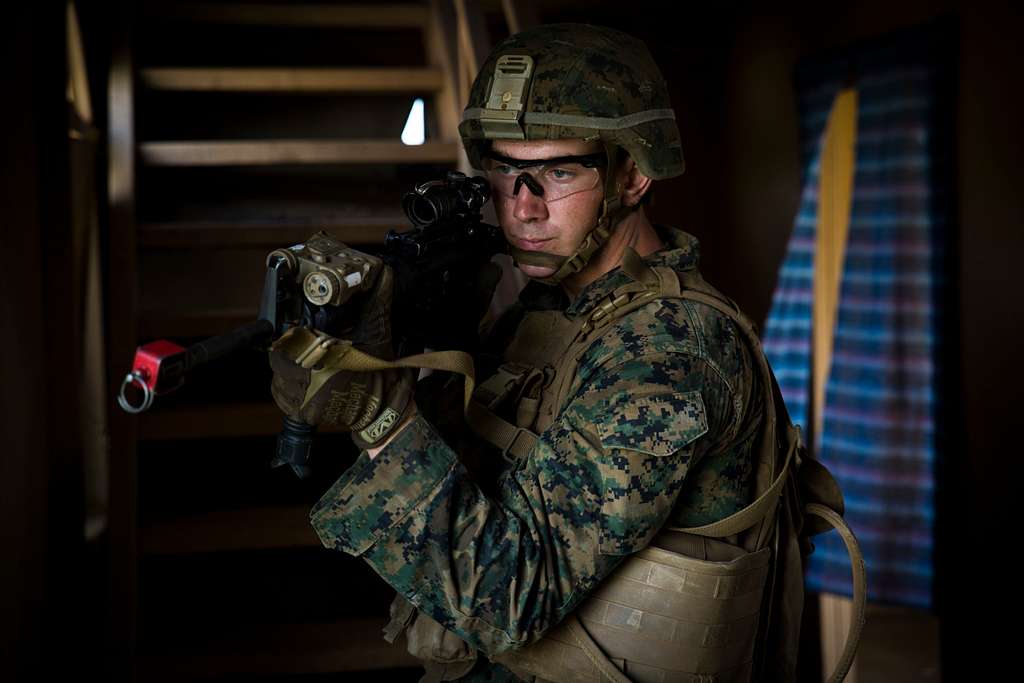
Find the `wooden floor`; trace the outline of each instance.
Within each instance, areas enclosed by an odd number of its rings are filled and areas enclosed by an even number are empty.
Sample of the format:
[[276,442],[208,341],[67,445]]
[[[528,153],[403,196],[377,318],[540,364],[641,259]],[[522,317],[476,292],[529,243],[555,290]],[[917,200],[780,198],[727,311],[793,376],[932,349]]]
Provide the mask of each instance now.
[[939,660],[939,626],[937,617],[929,613],[908,608],[875,606],[869,605],[866,624],[857,659],[859,670],[858,683],[936,683],[941,680]]

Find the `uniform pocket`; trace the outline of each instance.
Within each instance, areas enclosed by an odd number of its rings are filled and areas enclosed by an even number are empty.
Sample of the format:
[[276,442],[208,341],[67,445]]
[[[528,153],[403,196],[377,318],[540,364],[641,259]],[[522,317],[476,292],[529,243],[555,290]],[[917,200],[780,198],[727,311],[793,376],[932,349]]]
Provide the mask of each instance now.
[[624,408],[606,416],[595,425],[603,448],[599,464],[601,472],[603,494],[601,516],[600,551],[605,554],[622,555],[634,552],[646,546],[673,507],[689,467],[694,442],[708,431],[706,414],[700,391],[638,397]]
[[667,456],[679,451],[707,432],[708,428],[704,404],[699,390],[665,395],[641,397],[630,402],[629,406],[608,416],[597,425],[599,436],[604,447],[632,450],[657,456]]

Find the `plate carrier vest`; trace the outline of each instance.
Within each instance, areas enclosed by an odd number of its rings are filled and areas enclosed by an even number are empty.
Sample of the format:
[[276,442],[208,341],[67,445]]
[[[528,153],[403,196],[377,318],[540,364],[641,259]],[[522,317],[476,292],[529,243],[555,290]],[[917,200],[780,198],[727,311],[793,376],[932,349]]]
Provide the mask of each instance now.
[[[616,289],[587,314],[571,319],[559,311],[527,312],[498,372],[474,389],[473,361],[462,351],[441,351],[384,362],[347,346],[330,364],[342,370],[368,371],[397,367],[430,368],[464,375],[466,417],[471,430],[510,460],[525,457],[562,406],[575,378],[578,363],[589,347],[616,321],[660,299],[685,299],[712,307],[733,321],[742,332],[758,370],[765,408],[761,432],[755,442],[756,458],[754,502],[724,519],[698,527],[663,526],[647,547],[627,557],[571,614],[532,644],[491,657],[521,677],[540,683],[734,683],[752,681],[794,681],[803,602],[803,571],[812,536],[835,527],[846,545],[853,572],[853,607],[846,644],[829,683],[841,682],[850,668],[865,620],[866,573],[857,540],[843,520],[843,496],[830,472],[806,452],[798,428],[792,424],[754,327],[734,303],[703,280],[696,268],[678,272],[663,266],[648,266],[632,249],[626,249],[621,266],[632,281]],[[405,603],[404,616],[394,617],[385,631],[392,642],[413,616],[413,607]],[[506,420],[494,411],[514,404],[515,424]]]
[[[677,272],[665,267],[647,265],[634,251],[627,249],[622,268],[633,280],[610,294],[587,315],[571,319],[558,310],[526,313],[497,373],[476,387],[466,415],[471,429],[510,460],[525,457],[564,404],[584,353],[618,319],[661,299],[685,299],[713,307],[732,320],[743,333],[759,374],[765,408],[761,435],[756,441],[755,501],[727,518],[697,528],[663,527],[647,547],[624,560],[565,620],[533,644],[491,658],[522,677],[540,682],[579,683],[608,680],[618,683],[728,683],[756,680],[794,680],[803,600],[803,567],[810,548],[808,536],[837,528],[850,554],[854,580],[854,609],[844,651],[830,681],[842,681],[852,663],[864,621],[866,572],[856,539],[843,520],[843,497],[827,468],[807,455],[798,429],[791,422],[754,327],[733,302],[705,282],[696,269]],[[516,417],[514,424],[497,415],[499,409]]]

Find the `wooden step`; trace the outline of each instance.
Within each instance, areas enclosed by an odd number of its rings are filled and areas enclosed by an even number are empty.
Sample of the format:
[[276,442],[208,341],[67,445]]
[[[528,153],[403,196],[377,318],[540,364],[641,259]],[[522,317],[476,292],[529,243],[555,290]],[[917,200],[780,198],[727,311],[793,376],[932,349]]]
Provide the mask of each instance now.
[[318,140],[243,140],[148,142],[140,144],[140,155],[143,162],[153,166],[252,166],[319,164],[412,164],[419,163],[458,164],[459,146],[453,142],[430,142],[420,145],[406,145],[396,140],[358,140],[322,139]]
[[382,244],[387,232],[392,229],[400,232],[410,228],[408,219],[401,213],[353,217],[351,221],[339,222],[336,218],[319,222],[314,220],[298,222],[271,221],[263,222],[207,221],[158,222],[139,224],[138,245],[145,249],[178,248],[266,247],[272,249],[303,242],[320,230],[325,230],[337,239],[349,245],[369,245]]
[[[275,403],[255,403],[208,404],[152,410],[139,415],[139,440],[170,440],[265,435],[276,435],[281,429],[281,414]],[[320,431],[324,433],[342,433],[339,429],[325,425]]]
[[139,440],[155,440],[217,438],[257,435],[270,435],[279,433],[281,413],[274,404],[249,404],[207,405],[156,409],[139,415]]
[[[202,644],[202,649],[191,648],[165,653],[148,653],[144,647],[139,657],[139,681],[175,681],[219,678],[234,675],[270,676],[276,675],[368,671],[419,666],[419,662],[407,653],[403,640],[394,645],[385,642],[381,634],[387,618],[383,615],[378,618],[354,618],[332,623],[291,624],[271,623],[239,625],[224,629],[216,639],[207,639]],[[359,590],[358,586],[352,586],[348,590]]]
[[192,21],[193,22],[248,25],[311,27],[402,28],[425,27],[430,17],[429,9],[425,5],[407,4],[372,4],[337,6],[321,4],[189,3],[161,3],[150,10],[151,17]]
[[254,299],[253,307],[242,309],[177,310],[156,310],[152,309],[140,311],[138,322],[138,338],[142,340],[161,338],[205,337],[223,334],[254,320],[258,313],[258,299]]
[[[274,506],[239,510],[221,511],[183,517],[144,526],[140,531],[141,548],[144,555],[159,555],[249,550],[263,550],[302,547],[318,547],[322,545],[309,523],[309,506]],[[271,422],[279,429],[280,423],[279,412]]]
[[182,91],[233,92],[349,93],[436,93],[443,87],[443,74],[436,68],[177,68],[147,68],[140,71],[141,84],[152,89]]

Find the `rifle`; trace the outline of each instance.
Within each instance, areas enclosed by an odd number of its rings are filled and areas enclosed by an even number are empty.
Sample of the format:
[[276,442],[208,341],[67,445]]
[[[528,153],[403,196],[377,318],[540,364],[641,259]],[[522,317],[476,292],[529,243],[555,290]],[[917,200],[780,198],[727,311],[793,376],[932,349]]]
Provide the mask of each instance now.
[[[188,374],[204,365],[246,348],[264,349],[293,326],[307,326],[341,338],[357,324],[354,302],[371,287],[384,265],[394,269],[395,287],[391,313],[395,355],[401,357],[427,349],[475,349],[477,321],[463,314],[466,293],[476,290],[478,275],[494,254],[508,250],[500,228],[482,221],[481,210],[491,196],[487,180],[451,171],[442,179],[424,182],[402,197],[402,209],[414,227],[404,232],[388,231],[380,256],[352,249],[322,230],[301,244],[269,253],[257,319],[225,334],[209,338],[186,348],[164,339],[138,346],[132,367],[122,383],[117,399],[122,410],[138,414],[152,407],[155,397],[181,388]],[[290,465],[300,478],[307,476],[313,428],[285,417],[272,466]],[[141,392],[142,402],[129,401],[128,391]]]

